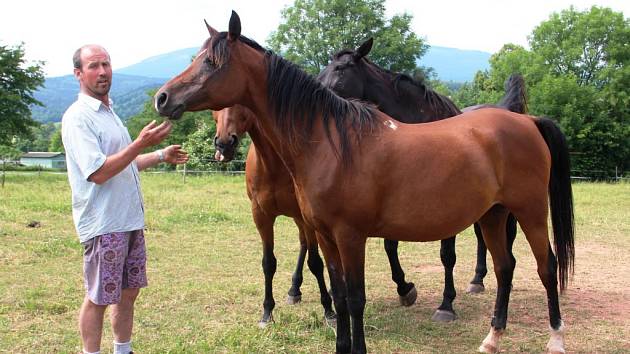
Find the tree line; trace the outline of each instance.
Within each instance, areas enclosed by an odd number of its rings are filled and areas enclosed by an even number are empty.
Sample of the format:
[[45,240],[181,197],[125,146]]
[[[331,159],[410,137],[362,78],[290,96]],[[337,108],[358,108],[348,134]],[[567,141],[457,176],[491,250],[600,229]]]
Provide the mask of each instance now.
[[[431,68],[418,67],[416,63],[426,52],[428,45],[411,30],[412,15],[405,13],[386,18],[384,0],[295,0],[294,4],[282,10],[282,20],[277,29],[269,35],[267,42],[270,49],[301,66],[309,73],[316,74],[327,65],[331,54],[341,49],[355,47],[368,37],[374,37],[374,46],[369,56],[370,60],[391,71],[401,72],[428,83],[437,91],[451,98],[460,107],[497,102],[504,93],[503,82],[513,73],[522,73],[527,84],[530,114],[548,117],[558,122],[566,135],[573,155],[573,167],[577,172],[602,171],[609,176],[615,172],[627,174],[630,167],[630,68],[630,22],[623,14],[604,7],[595,6],[581,12],[572,7],[551,15],[529,34],[529,49],[509,43],[491,57],[489,69],[477,73],[473,81],[459,85],[440,81]],[[31,94],[44,82],[40,64],[23,68],[23,48],[0,47],[0,129],[0,151],[50,148],[58,151],[61,146],[57,126],[39,125],[30,118],[30,111],[23,108],[38,103]],[[163,144],[182,143],[191,154],[190,169],[207,169],[214,154],[213,139],[216,128],[210,112],[187,113],[175,126],[171,135]],[[158,118],[149,99],[142,112],[126,121],[130,132],[134,137],[147,122]],[[246,139],[238,157],[243,158],[249,143]]]

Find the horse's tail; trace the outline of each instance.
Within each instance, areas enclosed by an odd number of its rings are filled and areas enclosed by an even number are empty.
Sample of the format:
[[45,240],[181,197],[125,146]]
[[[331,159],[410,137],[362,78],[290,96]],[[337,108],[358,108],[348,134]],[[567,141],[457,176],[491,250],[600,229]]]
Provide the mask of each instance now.
[[505,94],[497,106],[516,113],[526,114],[528,112],[526,86],[523,76],[519,74],[512,74],[506,81],[504,86],[505,88]]
[[555,250],[558,261],[560,288],[561,292],[565,289],[569,276],[573,274],[575,252],[574,245],[574,219],[572,189],[571,185],[569,151],[565,136],[555,122],[547,118],[536,118],[535,123],[549,149],[551,156],[551,166],[549,186],[549,195]]

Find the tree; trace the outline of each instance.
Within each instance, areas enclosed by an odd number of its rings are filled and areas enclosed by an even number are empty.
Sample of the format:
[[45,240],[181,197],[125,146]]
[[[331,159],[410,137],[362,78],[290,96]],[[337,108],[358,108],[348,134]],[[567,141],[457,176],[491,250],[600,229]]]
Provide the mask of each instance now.
[[628,50],[627,45],[630,38],[630,31],[628,24],[622,13],[618,13],[608,8],[593,6],[589,11],[579,12],[572,7],[559,13],[553,13],[548,20],[543,22],[535,28],[530,38],[530,43],[532,50],[543,58],[550,72],[559,75],[573,74],[581,86],[593,84],[600,85],[605,83],[605,76],[601,75],[605,68],[619,64],[628,58]]
[[30,128],[38,124],[31,117],[31,112],[29,106],[34,104],[41,105],[33,96],[34,91],[44,83],[44,75],[41,66],[44,63],[40,62],[27,66],[24,59],[24,51],[22,45],[16,47],[0,46],[0,145],[7,145],[11,144],[14,137],[29,137],[31,133]]
[[514,72],[522,73],[528,86],[530,114],[541,116],[547,116],[558,121],[566,136],[571,150],[574,154],[573,167],[576,172],[594,176],[614,175],[616,167],[626,172],[630,167],[630,65],[630,23],[623,15],[610,9],[594,6],[589,10],[578,12],[573,7],[552,15],[535,28],[529,38],[531,51],[509,43],[490,58],[490,70],[477,75],[471,86],[466,86],[455,95],[460,99],[481,100],[476,102],[465,102],[469,104],[485,103],[481,99],[500,96],[504,80]]
[[50,139],[49,148],[48,146],[48,151],[55,152],[65,152],[65,149],[62,142],[62,138],[60,126],[53,134]]
[[426,53],[428,46],[411,31],[410,24],[412,16],[408,14],[396,15],[389,20],[385,18],[385,9],[384,0],[296,0],[292,6],[285,8],[282,12],[283,21],[275,32],[270,35],[268,42],[271,48],[289,60],[301,66],[311,74],[318,74],[328,62],[330,55],[342,49],[354,48],[369,37],[375,38],[374,45],[369,58],[377,64],[389,70],[411,74],[417,69],[416,60]]
[[[200,126],[204,124],[213,128],[215,124],[210,111],[202,111],[200,112],[187,112],[177,121],[173,121],[173,128],[169,136],[157,147],[165,147],[174,144],[182,145],[187,141],[192,134],[198,131]],[[131,117],[126,121],[126,125],[133,139],[135,139],[144,126],[153,120],[160,121],[164,119],[155,111],[152,98],[157,90],[155,89],[148,92],[148,94],[151,98],[146,101],[142,112],[136,115]],[[209,140],[202,142],[208,146],[208,149],[214,149],[213,144],[214,134]]]

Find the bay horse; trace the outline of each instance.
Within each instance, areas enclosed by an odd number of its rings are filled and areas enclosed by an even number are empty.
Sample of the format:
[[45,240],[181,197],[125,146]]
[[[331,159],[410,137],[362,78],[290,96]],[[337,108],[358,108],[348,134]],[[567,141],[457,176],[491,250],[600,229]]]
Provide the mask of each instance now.
[[[177,121],[185,111],[218,110],[238,104],[246,106],[255,114],[258,127],[280,157],[293,179],[296,195],[304,220],[318,231],[317,241],[324,254],[331,281],[334,304],[337,312],[336,352],[366,353],[363,319],[365,304],[365,246],[368,235],[402,241],[435,241],[448,238],[477,221],[492,257],[498,286],[494,312],[489,333],[478,350],[495,353],[505,329],[514,262],[508,249],[505,231],[508,214],[512,212],[519,222],[536,260],[538,274],[546,290],[549,314],[550,336],[547,348],[550,352],[563,353],[565,327],[561,318],[558,296],[558,282],[561,292],[565,289],[574,264],[574,237],[572,192],[570,183],[568,149],[564,136],[554,121],[491,108],[472,111],[450,119],[422,124],[400,123],[369,105],[341,98],[293,64],[270,52],[241,34],[241,21],[233,11],[227,32],[218,32],[206,24],[210,35],[189,67],[163,85],[155,94],[155,109],[163,116]],[[547,226],[550,209],[555,253],[550,244]]]
[[[250,110],[243,106],[236,106],[213,112],[213,117],[216,123],[217,131],[215,142],[217,149],[215,159],[226,163],[233,159],[240,139],[245,132],[249,132],[252,142],[249,148],[245,166],[246,186],[247,194],[251,202],[252,216],[263,245],[262,265],[265,282],[265,293],[263,303],[263,314],[258,326],[262,328],[273,321],[273,311],[275,304],[273,293],[273,278],[276,271],[277,262],[274,252],[274,224],[277,217],[283,215],[292,218],[298,228],[300,247],[296,268],[292,277],[292,284],[288,292],[287,299],[288,304],[295,304],[301,301],[301,288],[304,262],[308,250],[308,267],[317,280],[326,323],[332,326],[336,323],[336,315],[332,307],[332,301],[325,283],[323,262],[319,254],[315,230],[304,222],[295,194],[292,180],[278,155],[266,141],[254,124],[255,118]],[[415,293],[401,298],[401,302],[405,301],[411,305],[415,299]]]
[[[226,162],[234,158],[240,139],[248,131],[253,141],[248,152],[246,164],[246,181],[247,193],[252,205],[252,215],[263,244],[263,270],[265,277],[265,298],[263,302],[263,315],[259,323],[262,328],[272,321],[272,313],[275,303],[272,284],[277,262],[273,252],[274,244],[274,235],[273,226],[277,217],[281,215],[291,217],[297,225],[300,244],[300,250],[287,299],[288,304],[295,304],[301,300],[300,286],[303,280],[302,272],[307,251],[309,268],[317,280],[325,319],[329,325],[335,321],[335,315],[330,306],[331,300],[326,291],[321,262],[315,237],[315,231],[305,224],[301,217],[291,178],[278,155],[266,141],[257,128],[253,113],[244,106],[237,105],[213,112],[217,128],[214,142],[216,150],[216,160]],[[436,321],[450,321],[456,319],[452,304],[456,294],[453,282],[453,269],[455,262],[454,238],[442,241],[441,259],[445,269],[445,284],[443,302],[431,318]],[[413,283],[405,281],[405,274],[400,264],[398,253],[398,242],[385,239],[384,246],[390,265],[393,280],[397,285],[400,305],[409,306],[416,302],[417,292]],[[498,105],[482,105],[486,107],[500,107],[510,110],[524,110],[526,103],[524,81],[520,75],[513,75],[505,82],[506,93]],[[434,121],[441,110],[455,114],[461,113],[450,100],[422,85],[422,89],[436,99],[418,99],[417,105],[409,105],[422,109],[416,114],[425,116],[429,114]],[[468,291],[477,292],[483,291],[483,278],[487,272],[485,260],[486,256],[486,248],[477,224],[474,225],[478,238],[478,264],[476,268],[476,274]],[[348,79],[355,75],[346,75],[338,66],[332,75],[336,77],[335,84],[344,87],[349,86]],[[516,234],[514,218],[510,216],[507,229],[510,248]],[[359,98],[376,103],[377,97],[368,93]],[[339,56],[335,55],[330,67]],[[324,85],[331,80],[323,80]],[[429,102],[441,102],[437,104]],[[475,109],[483,107],[479,105]]]
[[[339,95],[347,99],[357,99],[375,104],[381,111],[401,122],[408,123],[425,123],[453,117],[462,113],[450,99],[427,87],[424,81],[416,80],[407,75],[387,70],[373,63],[367,56],[373,47],[373,38],[369,38],[355,49],[344,49],[332,55],[329,63],[316,78]],[[442,302],[433,316],[434,320],[449,321],[457,318],[452,304],[456,296],[453,277],[453,271],[456,261],[455,236],[441,241],[440,257],[445,271],[445,282]],[[523,77],[514,73],[505,82],[505,94],[497,105],[486,104],[463,108],[463,111],[492,107],[501,108],[518,113],[527,113],[526,89]],[[485,290],[483,280],[487,272],[486,259],[487,251],[479,225],[475,222],[474,229],[477,240],[477,262],[474,276],[466,291],[470,293],[479,293]],[[508,218],[506,229],[510,250],[516,235],[516,221],[511,213]],[[398,242],[385,239],[385,247],[397,255]]]

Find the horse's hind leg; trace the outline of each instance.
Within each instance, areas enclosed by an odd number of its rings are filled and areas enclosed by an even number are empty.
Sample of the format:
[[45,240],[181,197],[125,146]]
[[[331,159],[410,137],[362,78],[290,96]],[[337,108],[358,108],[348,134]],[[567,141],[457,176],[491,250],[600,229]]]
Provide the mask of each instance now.
[[263,304],[263,314],[261,319],[259,322],[259,326],[263,328],[270,323],[273,322],[272,312],[275,306],[275,301],[273,297],[273,278],[275,274],[277,266],[277,261],[273,252],[274,248],[274,234],[273,227],[275,218],[270,218],[263,212],[257,208],[253,207],[252,210],[253,218],[261,238],[263,245],[263,252],[262,265],[265,281],[265,294]]
[[466,292],[475,294],[482,293],[485,289],[483,281],[487,273],[487,268],[486,261],[487,249],[483,237],[481,229],[478,223],[474,223],[474,230],[477,240],[477,260],[475,270],[475,274],[468,287]]
[[398,241],[384,239],[384,247],[389,261],[392,274],[392,279],[397,285],[397,290],[399,297],[400,304],[404,306],[410,306],[414,304],[417,298],[417,291],[413,282],[405,282],[405,274],[400,264],[398,254]]
[[[476,294],[485,291],[485,287],[483,281],[487,273],[487,267],[486,262],[487,250],[480,226],[476,222],[474,225],[474,230],[477,240],[477,261],[475,269],[475,274],[468,287],[466,292]],[[506,232],[508,240],[508,245],[511,252],[513,242],[515,239],[517,230],[516,227],[516,219],[513,214],[510,213],[506,225]]]
[[324,316],[326,324],[335,327],[337,318],[336,314],[332,308],[332,299],[327,289],[324,274],[324,265],[318,251],[318,245],[315,232],[312,228],[304,225],[304,232],[306,236],[308,251],[308,259],[307,263],[310,271],[315,277],[317,281],[320,293],[320,297],[321,303],[324,309]]
[[483,341],[479,349],[480,352],[491,353],[496,353],[499,349],[499,341],[506,327],[509,301],[515,261],[509,249],[508,240],[505,233],[508,214],[507,209],[500,205],[495,205],[478,221],[486,244],[492,256],[493,264],[498,286],[493,318],[491,322],[491,329],[489,334]]
[[547,345],[547,351],[550,353],[565,353],[564,337],[565,327],[561,318],[558,295],[558,287],[557,272],[558,264],[549,242],[547,224],[547,217],[546,213],[542,214],[534,218],[527,215],[517,215],[519,221],[529,243],[536,260],[538,274],[546,290],[547,296],[550,327],[550,339]]
[[440,257],[444,268],[444,275],[445,277],[444,282],[443,301],[432,317],[432,320],[440,322],[448,322],[456,320],[457,316],[454,311],[452,304],[456,296],[456,291],[454,285],[453,272],[456,261],[455,243],[456,237],[452,237],[441,241]]
[[292,280],[291,287],[288,292],[287,299],[287,303],[292,305],[300,302],[302,294],[300,288],[302,284],[303,280],[303,268],[306,255],[307,251],[307,242],[303,222],[294,219],[299,231],[300,250],[299,252],[295,270],[292,276]]

